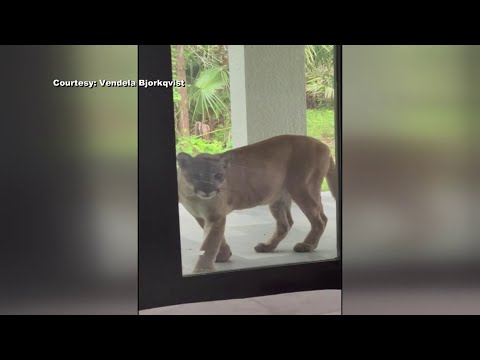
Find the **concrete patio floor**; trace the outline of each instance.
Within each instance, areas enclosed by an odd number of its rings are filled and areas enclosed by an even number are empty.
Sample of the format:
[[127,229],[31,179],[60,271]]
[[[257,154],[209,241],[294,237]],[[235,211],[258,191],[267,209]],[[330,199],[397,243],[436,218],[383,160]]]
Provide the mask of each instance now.
[[[296,204],[292,204],[292,216],[295,223],[287,236],[273,253],[255,253],[254,246],[258,243],[266,240],[273,234],[275,227],[275,222],[267,206],[262,206],[251,209],[236,211],[228,216],[225,235],[227,243],[230,245],[233,255],[227,263],[216,263],[216,271],[224,271],[307,262],[319,261],[333,259],[337,256],[336,233],[336,206],[335,201],[329,192],[322,192],[322,201],[325,213],[328,218],[328,223],[317,249],[311,253],[294,253],[293,248],[296,243],[303,241],[310,229],[310,224]],[[181,244],[183,275],[191,275],[198,256],[204,233],[195,220],[183,207],[179,205]]]

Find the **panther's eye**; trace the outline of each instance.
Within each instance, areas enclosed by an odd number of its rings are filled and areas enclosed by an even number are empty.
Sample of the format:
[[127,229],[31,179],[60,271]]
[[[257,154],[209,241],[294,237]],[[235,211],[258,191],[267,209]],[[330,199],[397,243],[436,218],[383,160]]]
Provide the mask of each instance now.
[[214,175],[215,180],[220,181],[222,181],[224,179],[224,175],[220,173],[218,173]]

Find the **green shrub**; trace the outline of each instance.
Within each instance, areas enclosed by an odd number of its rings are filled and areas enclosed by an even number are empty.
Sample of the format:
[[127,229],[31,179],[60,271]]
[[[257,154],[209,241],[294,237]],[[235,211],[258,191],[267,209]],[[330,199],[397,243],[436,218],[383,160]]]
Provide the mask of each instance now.
[[201,138],[195,137],[180,137],[177,141],[176,149],[177,153],[184,152],[190,155],[194,156],[200,153],[207,153],[214,154],[224,152],[225,150],[223,143],[217,140],[206,140]]

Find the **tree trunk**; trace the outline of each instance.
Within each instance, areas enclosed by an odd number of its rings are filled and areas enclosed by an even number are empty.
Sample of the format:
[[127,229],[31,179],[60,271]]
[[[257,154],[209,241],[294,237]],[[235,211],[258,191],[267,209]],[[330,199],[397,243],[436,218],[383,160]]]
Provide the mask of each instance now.
[[225,45],[219,45],[218,48],[218,52],[220,56],[221,61],[223,66],[228,66],[228,53],[227,46]]
[[[189,113],[187,93],[187,87],[179,87],[180,101],[180,105],[179,103],[180,111],[179,131],[182,136],[190,136],[189,125]],[[177,80],[181,81],[184,80],[186,84],[186,73],[185,66],[184,49],[184,45],[177,45],[177,57],[176,61],[177,75]]]

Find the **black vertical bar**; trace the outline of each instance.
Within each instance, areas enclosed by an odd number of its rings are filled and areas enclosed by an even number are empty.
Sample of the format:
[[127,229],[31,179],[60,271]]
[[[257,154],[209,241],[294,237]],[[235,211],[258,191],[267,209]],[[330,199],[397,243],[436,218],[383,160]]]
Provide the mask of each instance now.
[[[176,177],[175,156],[175,143],[173,93],[172,88],[158,87],[145,88],[139,86],[138,91],[139,151],[139,308],[146,308],[158,306],[158,299],[162,292],[168,292],[180,281],[181,273],[181,255],[180,251],[178,211],[171,210],[178,208],[177,184]],[[143,45],[138,47],[139,80],[172,80],[171,49],[169,45]]]
[[338,178],[338,192],[336,204],[337,218],[337,251],[338,259],[342,259],[343,242],[342,241],[342,204],[343,181],[342,170],[342,118],[342,45],[334,45],[334,66],[335,100],[335,108],[334,112],[335,120],[335,135],[336,157],[336,163]]

